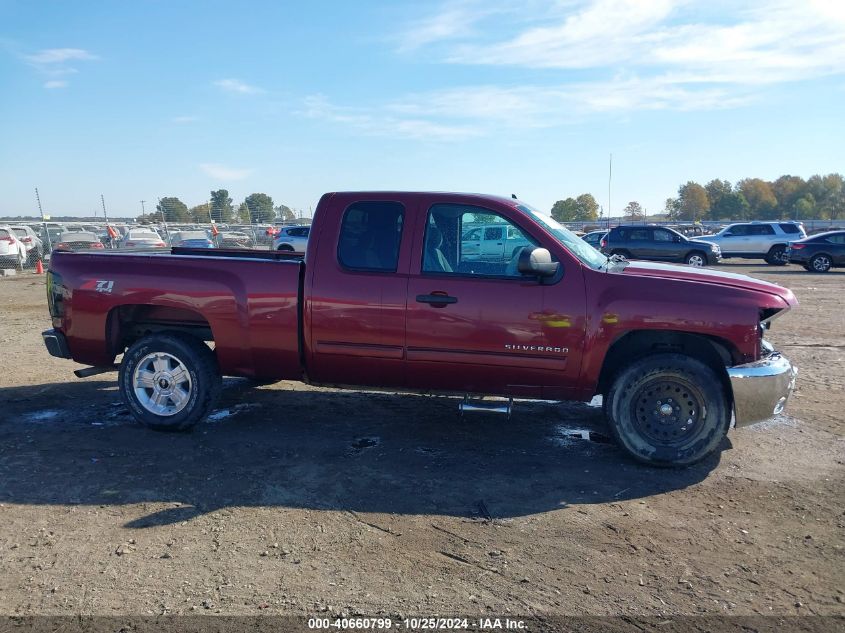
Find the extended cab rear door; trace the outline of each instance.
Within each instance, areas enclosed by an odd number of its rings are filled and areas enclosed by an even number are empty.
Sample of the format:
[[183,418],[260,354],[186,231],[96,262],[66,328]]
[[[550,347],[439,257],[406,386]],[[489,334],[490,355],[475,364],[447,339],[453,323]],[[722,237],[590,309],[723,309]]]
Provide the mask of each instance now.
[[362,197],[358,194],[332,194],[321,201],[317,227],[312,230],[310,237],[312,245],[306,258],[306,282],[303,330],[305,338],[305,362],[308,378],[314,382],[345,385],[370,385],[384,387],[399,387],[405,385],[405,310],[412,237],[407,225],[411,211],[402,197],[385,193],[373,193]]
[[[415,244],[411,254],[407,296],[407,380],[411,387],[448,391],[507,394],[526,397],[566,398],[573,394],[579,374],[585,322],[585,294],[583,274],[580,267],[519,211],[483,200],[465,202],[433,194],[421,200],[414,226]],[[545,246],[561,261],[562,274],[547,286],[517,273],[516,258],[509,253],[497,261],[481,261],[462,252],[467,227],[482,218],[487,226],[498,225],[511,234],[515,243]]]

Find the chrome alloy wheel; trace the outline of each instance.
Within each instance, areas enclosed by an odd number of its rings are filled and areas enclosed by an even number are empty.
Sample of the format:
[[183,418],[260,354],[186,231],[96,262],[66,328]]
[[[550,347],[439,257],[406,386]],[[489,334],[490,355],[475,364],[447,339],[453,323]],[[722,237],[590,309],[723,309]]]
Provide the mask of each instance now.
[[695,267],[703,267],[706,263],[701,255],[694,254],[689,257],[687,261],[688,265]]
[[813,269],[817,272],[827,272],[831,267],[832,262],[828,256],[824,255],[818,255],[812,259],[811,264]]
[[172,416],[183,410],[189,401],[193,387],[190,374],[185,365],[173,355],[162,352],[154,352],[143,357],[137,364],[134,370],[132,380],[135,395],[140,405],[153,414],[161,416]]

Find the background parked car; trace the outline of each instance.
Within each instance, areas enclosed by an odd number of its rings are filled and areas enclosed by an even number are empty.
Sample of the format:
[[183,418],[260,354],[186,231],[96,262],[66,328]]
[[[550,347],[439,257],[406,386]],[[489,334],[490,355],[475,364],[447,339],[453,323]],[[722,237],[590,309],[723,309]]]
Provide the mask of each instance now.
[[44,247],[42,241],[31,227],[24,225],[12,225],[11,228],[16,236],[25,246],[27,255],[27,264],[32,265],[38,260],[44,258]]
[[799,264],[810,272],[827,272],[833,267],[845,267],[845,231],[832,231],[811,236],[788,244],[786,251],[786,256],[789,262]]
[[171,234],[170,245],[176,247],[199,248],[214,248],[215,244],[205,231],[180,231]]
[[461,239],[461,252],[463,261],[470,261],[475,260],[492,262],[509,261],[517,251],[530,244],[521,231],[515,227],[503,222],[493,224],[466,226]]
[[0,227],[0,265],[5,267],[12,266],[19,268],[23,268],[27,258],[27,252],[24,244],[16,235],[11,226],[4,225]]
[[590,232],[582,236],[583,240],[598,250],[600,248],[600,244],[601,240],[607,235],[608,231],[604,230],[599,230]]
[[123,239],[120,243],[120,248],[163,248],[167,246],[158,234],[148,229],[140,230],[129,230]]
[[65,251],[96,250],[104,249],[103,245],[95,233],[80,231],[68,231],[59,235],[56,243],[54,243],[54,250]]
[[278,234],[274,239],[272,245],[272,249],[276,250],[296,252],[305,252],[311,227],[309,226],[289,226],[287,227],[281,227]]
[[600,242],[602,252],[609,255],[618,254],[630,259],[637,259],[672,262],[682,262],[692,266],[714,265],[722,258],[718,245],[702,240],[691,240],[667,227],[633,225],[615,227]]
[[220,248],[241,248],[248,249],[253,247],[254,243],[250,236],[242,232],[226,231],[220,233],[217,238],[217,242]]
[[729,225],[714,235],[707,236],[705,240],[718,244],[721,248],[723,258],[736,257],[750,259],[764,259],[769,265],[783,265],[788,263],[785,253],[788,242],[803,239],[806,235],[803,225],[797,222],[756,222],[736,223]]

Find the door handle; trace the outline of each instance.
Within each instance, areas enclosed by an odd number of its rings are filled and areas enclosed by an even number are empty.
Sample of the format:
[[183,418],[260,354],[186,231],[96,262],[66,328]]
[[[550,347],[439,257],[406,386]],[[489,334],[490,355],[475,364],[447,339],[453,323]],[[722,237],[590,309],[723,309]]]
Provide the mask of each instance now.
[[433,293],[431,294],[421,294],[416,296],[416,301],[420,303],[427,303],[436,307],[445,307],[446,304],[453,304],[458,302],[457,297],[453,297],[446,294],[439,294]]

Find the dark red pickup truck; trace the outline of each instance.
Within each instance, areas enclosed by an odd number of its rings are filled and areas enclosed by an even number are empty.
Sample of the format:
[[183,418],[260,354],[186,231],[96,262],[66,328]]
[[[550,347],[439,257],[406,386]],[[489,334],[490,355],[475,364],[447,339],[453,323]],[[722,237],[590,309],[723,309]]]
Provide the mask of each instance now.
[[794,386],[796,370],[763,339],[772,319],[798,303],[790,290],[744,276],[694,268],[607,258],[550,218],[516,199],[449,193],[359,192],[325,194],[318,205],[305,255],[273,252],[174,249],[160,253],[53,253],[48,276],[48,299],[54,328],[43,335],[49,353],[94,367],[77,373],[84,376],[112,367],[120,354],[119,387],[131,411],[141,423],[157,429],[186,430],[210,413],[223,375],[416,391],[587,401],[601,393],[609,426],[619,445],[640,461],[661,465],[687,465],[715,451],[734,417],[738,427],[781,412]]

